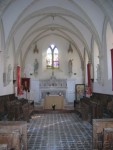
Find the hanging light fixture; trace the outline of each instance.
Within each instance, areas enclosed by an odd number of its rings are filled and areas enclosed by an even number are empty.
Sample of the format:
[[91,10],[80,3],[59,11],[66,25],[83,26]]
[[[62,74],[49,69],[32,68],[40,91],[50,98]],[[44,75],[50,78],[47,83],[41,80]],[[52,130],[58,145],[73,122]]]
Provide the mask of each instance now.
[[71,42],[69,45],[68,54],[69,52],[73,53],[73,48],[72,50]]
[[35,46],[33,50],[34,53],[38,53],[39,51],[37,47],[37,44],[35,42]]
[[53,15],[51,15],[52,21],[51,26],[50,30],[51,28],[51,31],[54,31],[55,29],[55,25],[54,27],[55,23],[54,25],[55,21],[55,16]]

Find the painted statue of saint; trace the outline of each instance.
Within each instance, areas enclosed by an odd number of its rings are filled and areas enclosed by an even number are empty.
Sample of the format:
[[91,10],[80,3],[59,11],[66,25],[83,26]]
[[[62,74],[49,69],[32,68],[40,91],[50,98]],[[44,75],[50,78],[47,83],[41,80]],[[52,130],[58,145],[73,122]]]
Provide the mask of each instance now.
[[8,66],[7,79],[8,84],[11,80],[11,72],[12,68],[10,63]]
[[34,64],[34,74],[37,74],[38,72],[38,68],[39,66],[38,61],[39,60],[35,59]]
[[100,81],[101,79],[101,69],[99,64],[97,64],[97,81]]
[[68,67],[69,73],[72,73],[72,66],[73,64],[72,63],[73,59],[70,59],[68,63]]

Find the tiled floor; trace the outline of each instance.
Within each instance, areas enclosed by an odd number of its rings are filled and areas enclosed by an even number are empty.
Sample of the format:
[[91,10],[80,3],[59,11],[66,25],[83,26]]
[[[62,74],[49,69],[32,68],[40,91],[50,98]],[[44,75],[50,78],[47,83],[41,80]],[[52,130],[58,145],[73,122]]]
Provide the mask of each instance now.
[[61,113],[51,112],[53,113],[45,114],[40,114],[34,115],[28,126],[28,150],[92,150],[92,126],[87,122],[83,121],[74,113]]

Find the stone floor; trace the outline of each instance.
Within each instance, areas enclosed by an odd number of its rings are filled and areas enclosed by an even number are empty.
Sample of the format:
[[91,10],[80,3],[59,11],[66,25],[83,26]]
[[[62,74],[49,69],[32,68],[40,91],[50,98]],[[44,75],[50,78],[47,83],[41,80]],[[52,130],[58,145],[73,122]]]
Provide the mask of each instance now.
[[74,113],[57,113],[56,111],[52,111],[54,112],[43,114],[35,114],[30,121],[30,122],[28,125],[28,150],[92,150],[92,128],[91,124],[85,121],[82,121],[79,117],[79,116]]

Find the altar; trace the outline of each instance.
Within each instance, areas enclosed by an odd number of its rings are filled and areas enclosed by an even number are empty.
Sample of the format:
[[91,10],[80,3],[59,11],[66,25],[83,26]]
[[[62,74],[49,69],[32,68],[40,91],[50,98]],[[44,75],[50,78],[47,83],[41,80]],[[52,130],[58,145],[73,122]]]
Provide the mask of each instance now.
[[41,80],[39,81],[40,85],[39,84],[41,99],[45,99],[46,96],[49,92],[50,95],[54,95],[58,96],[60,93],[66,100],[66,96],[67,84],[67,80],[65,79],[57,79],[53,74],[49,79]]
[[45,96],[43,108],[46,109],[52,109],[52,105],[55,105],[55,109],[63,109],[64,107],[64,98],[61,94],[61,96],[57,95],[49,95]]

